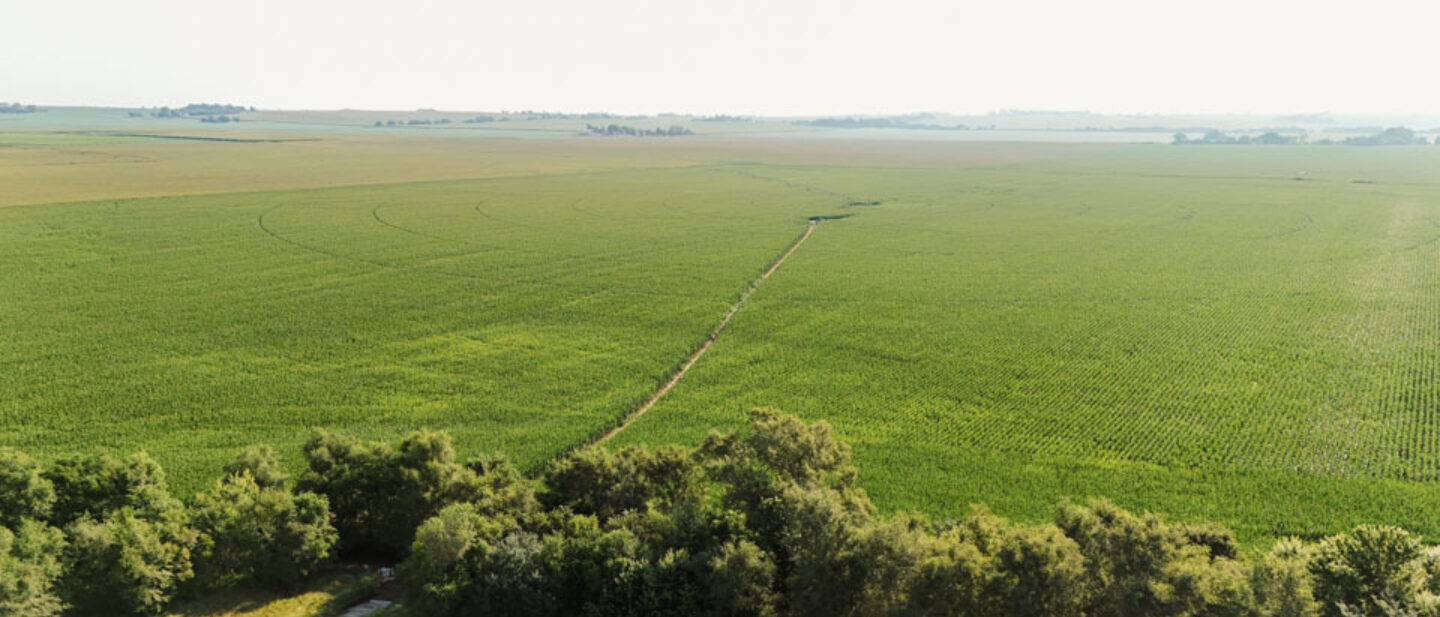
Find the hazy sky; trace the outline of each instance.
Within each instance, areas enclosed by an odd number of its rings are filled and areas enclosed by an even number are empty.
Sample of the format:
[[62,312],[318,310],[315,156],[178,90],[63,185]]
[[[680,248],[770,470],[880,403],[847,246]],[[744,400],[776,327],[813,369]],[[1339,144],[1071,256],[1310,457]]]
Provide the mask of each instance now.
[[1081,109],[1110,112],[1265,112],[1300,111],[1423,113],[1440,112],[1440,9],[1421,1],[1245,0],[1088,0],[886,1],[493,0],[248,0],[237,2],[146,0],[0,0],[0,99],[46,104],[181,105],[190,102],[230,102],[267,108],[516,110],[800,114],[881,113],[920,111],[982,112],[1005,108]]

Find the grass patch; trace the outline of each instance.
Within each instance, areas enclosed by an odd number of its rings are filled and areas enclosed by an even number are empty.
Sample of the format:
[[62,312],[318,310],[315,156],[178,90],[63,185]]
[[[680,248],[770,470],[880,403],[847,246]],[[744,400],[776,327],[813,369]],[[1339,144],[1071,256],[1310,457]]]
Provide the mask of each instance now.
[[347,572],[322,575],[309,582],[297,593],[289,594],[243,589],[230,590],[185,603],[165,617],[334,617],[349,607],[372,596],[379,588],[378,576],[369,573]]

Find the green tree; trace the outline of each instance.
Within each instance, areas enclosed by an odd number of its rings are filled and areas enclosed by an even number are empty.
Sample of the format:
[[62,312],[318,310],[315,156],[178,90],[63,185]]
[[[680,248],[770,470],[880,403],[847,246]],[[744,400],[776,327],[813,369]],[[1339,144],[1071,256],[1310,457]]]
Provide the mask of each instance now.
[[43,477],[40,465],[22,453],[8,449],[0,449],[0,527],[18,528],[22,520],[29,519],[45,520],[49,518],[56,498],[53,483]]
[[964,541],[956,535],[948,534],[941,538],[936,550],[917,565],[908,583],[907,599],[909,614],[942,617],[998,614],[992,600],[985,591],[995,583],[996,575],[993,559],[983,554],[975,544]]
[[1063,505],[1056,517],[1056,524],[1066,536],[1075,541],[1085,558],[1087,586],[1090,597],[1086,613],[1098,617],[1158,617],[1172,615],[1242,615],[1250,613],[1254,603],[1248,577],[1235,561],[1221,554],[1212,554],[1215,546],[1221,546],[1220,553],[1228,552],[1225,542],[1216,543],[1212,533],[1196,534],[1187,526],[1168,523],[1156,515],[1135,516],[1106,501],[1092,501],[1088,506]]
[[193,510],[193,526],[200,535],[202,549],[195,559],[199,580],[205,587],[222,587],[242,581],[254,581],[272,587],[288,587],[307,576],[328,560],[338,535],[330,523],[328,505],[323,497],[310,493],[293,494],[281,488],[262,486],[245,470],[218,481],[212,490],[197,497]]
[[1314,617],[1318,615],[1319,605],[1315,600],[1312,581],[1308,569],[1309,549],[1297,538],[1284,538],[1277,542],[1270,552],[1261,557],[1253,567],[1252,581],[1257,607],[1265,617]]
[[710,562],[709,589],[711,609],[708,614],[714,617],[772,617],[776,612],[776,596],[774,592],[776,569],[768,554],[749,541],[739,540],[724,544]]
[[461,503],[447,506],[420,526],[408,557],[398,568],[400,574],[409,584],[409,601],[419,615],[454,615],[465,591],[476,582],[474,571],[492,544],[507,530],[507,526],[485,515],[473,504]]
[[289,475],[283,472],[279,460],[270,446],[266,445],[252,445],[243,450],[233,461],[224,466],[225,475],[239,475],[247,472],[257,485],[263,488],[282,488],[289,479]]
[[66,554],[67,572],[62,585],[62,596],[83,614],[100,615],[157,615],[168,605],[182,585],[193,577],[191,551],[198,539],[195,533],[184,524],[184,511],[179,509],[156,513],[145,513],[126,507],[112,513],[102,521],[80,520],[69,529],[69,548]]
[[702,489],[703,469],[683,448],[668,447],[652,452],[641,445],[613,452],[600,448],[586,448],[573,452],[549,467],[542,479],[547,489],[540,498],[549,507],[566,506],[578,513],[596,515],[603,521],[625,512],[641,509],[654,499],[671,503],[696,494]]
[[1360,525],[1350,532],[1328,538],[1317,546],[1308,565],[1315,582],[1315,596],[1322,604],[1322,613],[1328,617],[1359,615],[1378,617],[1413,608],[1420,593],[1425,590],[1427,582],[1422,563],[1422,546],[1418,538],[1403,529],[1388,526]]
[[119,461],[103,455],[75,456],[60,459],[43,472],[43,477],[53,485],[57,497],[48,521],[61,528],[86,516],[97,520],[104,519],[110,513],[126,507],[142,510],[163,510],[169,507],[170,496],[164,472],[158,463],[142,452],[131,455]]
[[974,507],[968,517],[940,536],[949,542],[973,544],[994,571],[982,591],[986,606],[1007,615],[1041,615],[1057,617],[1082,614],[1086,599],[1084,558],[1077,543],[1066,536],[1054,525],[1025,526],[1013,524],[993,514],[983,507]]
[[9,617],[51,617],[59,615],[64,605],[54,589],[62,572],[62,564],[59,558],[65,547],[62,531],[33,520],[27,520],[10,529],[0,526],[0,614]]
[[478,500],[486,496],[483,485],[473,471],[457,462],[449,435],[419,430],[407,436],[395,447],[380,443],[362,444],[348,437],[317,431],[303,447],[310,471],[298,483],[297,490],[324,495],[328,500],[343,550],[397,557],[407,553],[419,525],[448,504]]

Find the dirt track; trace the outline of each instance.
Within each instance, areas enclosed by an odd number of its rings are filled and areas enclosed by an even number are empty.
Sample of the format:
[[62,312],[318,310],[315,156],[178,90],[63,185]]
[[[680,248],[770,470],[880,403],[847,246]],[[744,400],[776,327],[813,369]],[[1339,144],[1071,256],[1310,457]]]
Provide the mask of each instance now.
[[727,311],[698,347],[688,355],[678,369],[659,387],[617,425],[594,439],[589,445],[596,445],[604,443],[626,428],[650,409],[669,391],[677,384],[709,349],[717,338],[747,301],[764,281],[768,279],[814,232],[823,219],[813,218],[803,233],[786,248],[770,265],[763,273],[753,280],[737,300]]

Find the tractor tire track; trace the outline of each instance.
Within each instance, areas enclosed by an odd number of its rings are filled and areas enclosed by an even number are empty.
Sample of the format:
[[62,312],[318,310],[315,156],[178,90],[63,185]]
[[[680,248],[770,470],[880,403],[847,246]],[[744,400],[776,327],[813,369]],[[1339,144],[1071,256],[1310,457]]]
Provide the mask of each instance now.
[[[295,240],[270,228],[265,221],[267,216],[285,205],[281,204],[260,213],[256,218],[256,224],[263,233],[277,240],[297,248],[334,259],[367,265],[375,268],[400,272],[422,272],[441,276],[471,280],[486,280],[486,277],[420,266],[403,266],[365,258],[325,249]],[[440,256],[437,258],[450,258],[482,253],[487,251],[471,251]]]
[[700,343],[678,366],[664,382],[637,406],[625,414],[611,427],[592,437],[574,449],[580,449],[603,444],[621,432],[645,414],[666,394],[677,385],[708,350],[748,300],[758,289],[814,232],[824,219],[819,217],[810,218],[807,228],[756,278],[752,281]]

